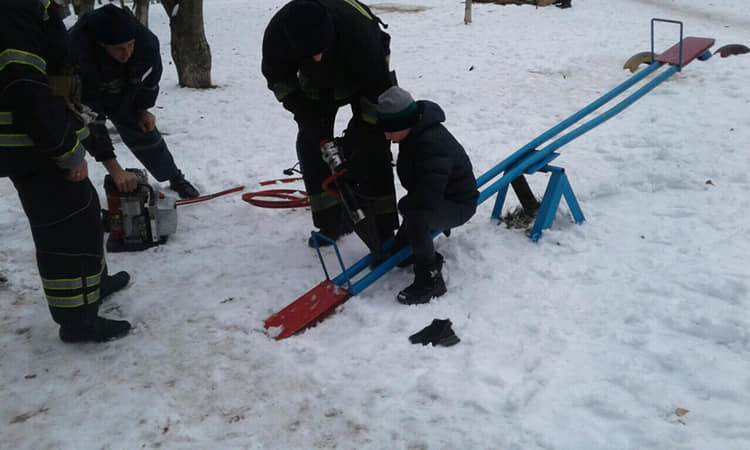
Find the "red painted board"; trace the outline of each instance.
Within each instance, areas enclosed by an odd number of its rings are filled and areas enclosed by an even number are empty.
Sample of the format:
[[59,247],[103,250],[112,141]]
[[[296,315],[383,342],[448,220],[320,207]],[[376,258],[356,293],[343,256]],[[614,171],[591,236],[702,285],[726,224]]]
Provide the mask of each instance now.
[[[682,40],[682,66],[686,66],[686,65],[709,49],[714,44],[715,40],[711,38],[687,37]],[[665,52],[655,57],[656,61],[673,65],[678,65],[680,57],[680,43],[677,43]]]
[[326,280],[265,321],[265,328],[274,339],[279,340],[289,337],[300,331],[315,325],[333,312],[337,306],[345,302],[349,297],[349,291],[331,282],[330,280]]

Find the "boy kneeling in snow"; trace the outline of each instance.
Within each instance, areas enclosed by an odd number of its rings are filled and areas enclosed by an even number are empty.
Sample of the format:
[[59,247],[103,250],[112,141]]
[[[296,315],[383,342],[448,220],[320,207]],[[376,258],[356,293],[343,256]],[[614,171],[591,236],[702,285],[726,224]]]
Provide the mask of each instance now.
[[415,102],[409,93],[398,86],[393,86],[378,97],[377,113],[379,125],[389,141],[399,144],[397,171],[401,184],[408,192],[397,204],[403,220],[394,242],[394,252],[409,244],[413,247],[415,281],[397,294],[397,300],[404,304],[419,304],[429,302],[431,298],[440,296],[447,291],[441,272],[444,257],[434,249],[432,234],[437,231],[445,231],[447,235],[450,229],[466,223],[475,213],[479,194],[471,163],[464,149],[449,131],[441,123],[446,119],[443,110],[436,103],[426,100]]

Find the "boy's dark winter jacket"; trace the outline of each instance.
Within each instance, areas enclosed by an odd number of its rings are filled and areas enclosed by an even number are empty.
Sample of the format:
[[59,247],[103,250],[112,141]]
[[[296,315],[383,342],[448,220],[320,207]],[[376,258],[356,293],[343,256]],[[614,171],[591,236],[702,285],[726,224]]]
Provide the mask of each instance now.
[[442,124],[445,120],[445,114],[438,104],[426,100],[417,101],[420,116],[418,121],[406,138],[400,142],[397,163],[397,172],[402,185],[409,193],[399,201],[399,210],[403,212],[411,210],[434,210],[445,199],[461,204],[476,206],[479,195],[471,163],[463,147]]

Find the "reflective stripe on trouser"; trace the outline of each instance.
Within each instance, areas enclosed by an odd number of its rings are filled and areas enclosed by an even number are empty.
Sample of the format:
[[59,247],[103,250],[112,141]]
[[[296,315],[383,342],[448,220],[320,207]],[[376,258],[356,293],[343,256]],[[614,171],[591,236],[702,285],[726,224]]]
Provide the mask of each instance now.
[[93,303],[99,300],[100,293],[99,289],[104,265],[102,269],[96,274],[89,276],[82,276],[78,278],[49,279],[42,277],[42,284],[50,307],[65,308],[70,308],[79,307],[88,303]]
[[94,320],[99,306],[99,290],[103,268],[103,235],[99,200],[95,188],[88,179],[80,182],[70,182],[64,179],[64,173],[53,167],[44,166],[29,175],[21,176],[10,175],[30,224],[36,250],[37,264],[50,311],[54,320],[61,325],[79,327]]
[[309,195],[310,205],[312,212],[315,213],[320,212],[333,207],[338,207],[342,205],[342,202],[338,196],[327,192],[323,192],[317,194]]

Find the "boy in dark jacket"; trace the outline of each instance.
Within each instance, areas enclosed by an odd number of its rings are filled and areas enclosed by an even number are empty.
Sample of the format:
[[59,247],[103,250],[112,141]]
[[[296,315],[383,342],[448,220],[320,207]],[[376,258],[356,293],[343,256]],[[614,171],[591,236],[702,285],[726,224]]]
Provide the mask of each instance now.
[[408,244],[413,247],[415,281],[398,294],[397,301],[406,304],[428,303],[431,298],[440,296],[447,291],[441,272],[444,259],[434,248],[432,234],[438,231],[448,231],[467,222],[475,213],[479,195],[471,163],[463,147],[441,123],[445,120],[445,114],[438,104],[425,100],[415,102],[409,93],[396,85],[385,91],[378,99],[377,112],[380,128],[384,131],[386,139],[399,144],[397,163],[397,172],[402,185],[408,192],[398,203],[398,208],[404,219],[395,240],[393,248],[398,249]]
[[131,172],[125,171],[116,160],[113,146],[104,123],[107,118],[114,124],[123,141],[137,158],[158,181],[170,180],[170,188],[177,192],[181,198],[198,197],[199,193],[178,168],[162,136],[156,127],[156,117],[148,110],[154,106],[158,94],[162,68],[159,43],[157,37],[137,21],[129,12],[110,4],[97,9],[83,16],[69,32],[69,44],[72,63],[78,67],[82,85],[82,102],[98,114],[97,121],[90,125],[91,137],[84,145],[97,161],[102,162],[121,192],[129,192],[137,189],[137,177]]
[[344,214],[339,197],[323,190],[321,183],[332,174],[321,157],[320,142],[333,138],[335,116],[340,106],[351,105],[352,117],[347,126],[342,144],[347,157],[351,183],[363,208],[374,220],[377,230],[377,240],[366,244],[377,247],[392,237],[398,223],[390,147],[377,126],[375,107],[378,96],[393,84],[389,68],[389,36],[380,29],[380,21],[365,5],[355,0],[291,0],[274,15],[265,30],[262,48],[262,72],[270,89],[284,108],[292,113],[298,126],[297,156],[302,168],[306,190],[310,198],[313,222],[321,233],[335,240],[353,229]]

